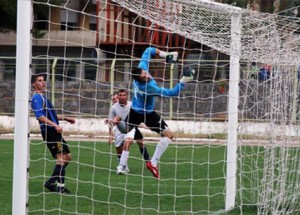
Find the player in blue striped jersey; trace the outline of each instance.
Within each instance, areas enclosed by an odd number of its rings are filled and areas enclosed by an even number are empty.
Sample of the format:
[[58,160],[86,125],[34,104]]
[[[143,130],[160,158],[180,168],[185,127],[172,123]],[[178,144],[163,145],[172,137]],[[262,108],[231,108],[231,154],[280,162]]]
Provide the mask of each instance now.
[[45,186],[48,190],[52,192],[65,193],[71,193],[65,186],[65,169],[68,164],[71,160],[71,154],[68,146],[66,142],[62,136],[63,128],[59,124],[59,120],[64,120],[72,124],[75,123],[75,119],[70,117],[58,116],[50,100],[48,100],[44,93],[46,87],[46,83],[44,75],[38,74],[32,76],[31,81],[34,92],[31,101],[31,106],[34,113],[38,121],[39,121],[41,133],[44,140],[54,159],[56,159],[56,164],[51,177],[46,181]]

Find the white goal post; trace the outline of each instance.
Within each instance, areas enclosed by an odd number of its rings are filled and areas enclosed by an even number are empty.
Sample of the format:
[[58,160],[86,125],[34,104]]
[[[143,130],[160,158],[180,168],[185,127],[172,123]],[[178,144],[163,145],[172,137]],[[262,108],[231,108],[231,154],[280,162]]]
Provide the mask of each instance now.
[[226,185],[226,193],[225,210],[228,211],[234,207],[236,198],[237,164],[237,151],[238,119],[239,90],[240,72],[240,53],[241,31],[241,14],[237,13],[233,13],[231,19],[231,45],[230,66],[229,89],[228,97],[229,95],[228,106],[228,124],[227,147],[227,162]]
[[17,9],[18,7],[17,20],[17,33],[16,78],[15,110],[15,119],[14,142],[14,155],[13,178],[13,190],[12,213],[15,214],[27,214],[27,201],[28,175],[29,160],[28,162],[29,144],[29,103],[30,81],[31,50],[32,6],[32,2],[29,0],[18,0]]

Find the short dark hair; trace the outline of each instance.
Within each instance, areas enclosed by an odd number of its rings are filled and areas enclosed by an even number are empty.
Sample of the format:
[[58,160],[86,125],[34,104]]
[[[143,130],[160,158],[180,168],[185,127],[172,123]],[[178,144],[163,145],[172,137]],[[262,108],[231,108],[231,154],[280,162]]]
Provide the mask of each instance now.
[[41,73],[37,73],[39,74],[32,74],[31,79],[31,84],[36,82],[37,78],[41,76],[43,76],[45,81],[47,76],[45,75],[47,74]]
[[111,98],[116,95],[118,95],[118,92],[114,92],[114,93],[110,95]]
[[125,89],[121,89],[117,92],[120,93],[124,93],[124,91],[127,95],[128,93],[129,92]]
[[142,72],[142,69],[140,68],[136,68],[132,70],[131,73],[132,78],[137,81],[140,81],[140,77]]

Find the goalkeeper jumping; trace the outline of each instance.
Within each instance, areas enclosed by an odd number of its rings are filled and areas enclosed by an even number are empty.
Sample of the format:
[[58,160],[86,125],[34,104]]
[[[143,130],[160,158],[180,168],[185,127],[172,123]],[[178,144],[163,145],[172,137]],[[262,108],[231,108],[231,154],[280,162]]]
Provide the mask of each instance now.
[[[173,89],[168,89],[158,86],[156,82],[149,73],[149,63],[152,57],[156,55],[165,58],[167,63],[175,63],[178,59],[178,53],[176,52],[167,53],[152,47],[148,47],[144,52],[137,68],[132,71],[133,85],[133,92],[134,92],[131,109],[127,118],[127,133],[125,139],[127,141],[133,141],[136,128],[143,122],[147,127],[161,136],[160,140],[156,147],[154,154],[151,160],[146,163],[146,167],[150,170],[154,177],[159,178],[158,161],[171,142],[174,136],[172,131],[168,127],[166,123],[154,109],[155,99],[156,96],[163,97],[174,97],[179,95],[181,90],[183,90],[186,82],[193,80],[193,75],[194,71],[190,69],[185,69],[182,77]],[[124,154],[124,150],[120,158],[126,162],[127,162],[128,154]],[[125,163],[119,163],[125,168],[128,165]],[[116,126],[121,127],[121,122]],[[122,155],[127,158],[122,159]]]

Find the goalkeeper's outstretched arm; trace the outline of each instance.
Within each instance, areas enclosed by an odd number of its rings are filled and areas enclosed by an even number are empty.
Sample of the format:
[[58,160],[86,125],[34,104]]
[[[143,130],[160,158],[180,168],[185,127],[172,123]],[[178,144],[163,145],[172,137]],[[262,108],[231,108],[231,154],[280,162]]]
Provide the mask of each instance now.
[[163,58],[165,58],[167,63],[174,63],[178,62],[178,52],[165,52],[157,48],[152,47],[148,47],[143,53],[139,64],[138,67],[139,68],[148,72],[149,72],[149,63],[152,58],[153,57],[157,55]]

